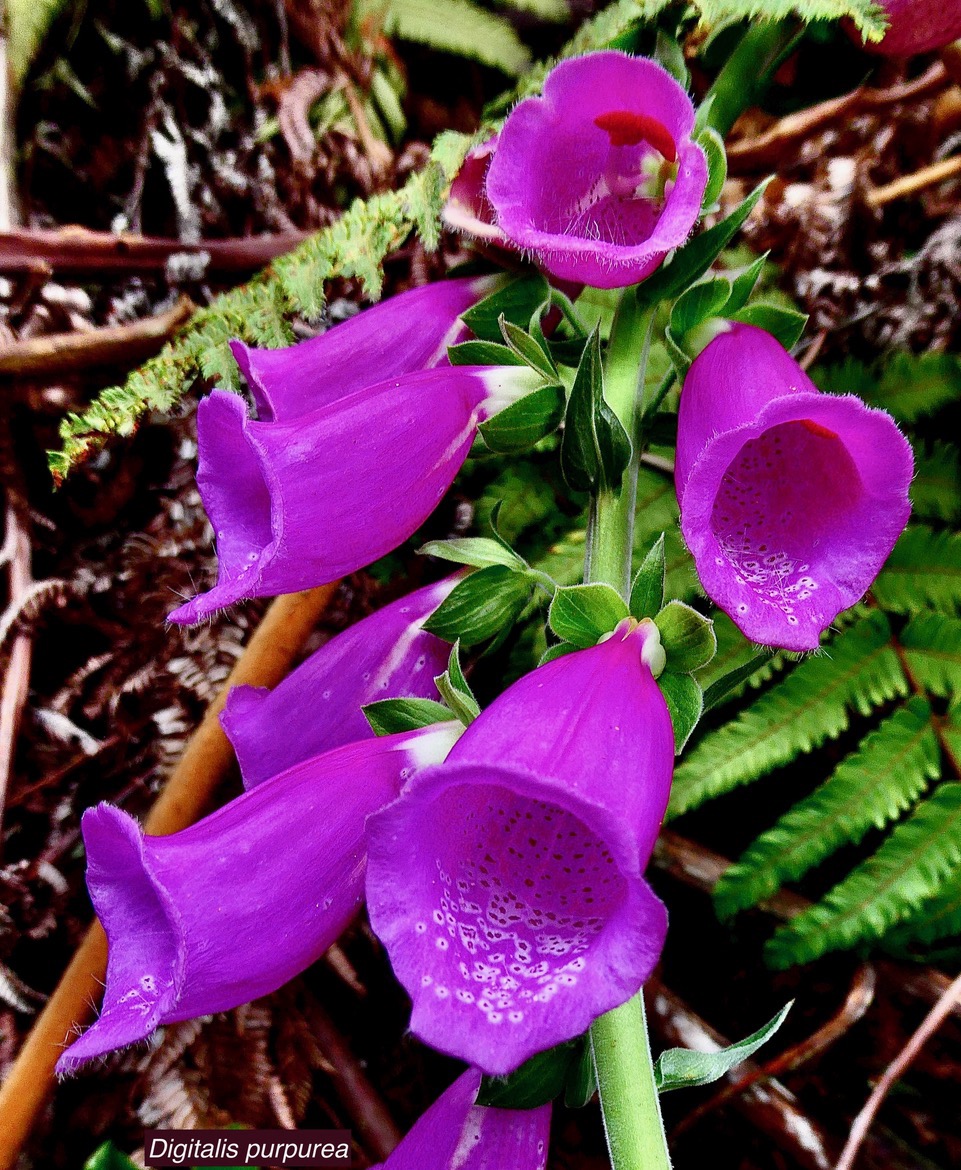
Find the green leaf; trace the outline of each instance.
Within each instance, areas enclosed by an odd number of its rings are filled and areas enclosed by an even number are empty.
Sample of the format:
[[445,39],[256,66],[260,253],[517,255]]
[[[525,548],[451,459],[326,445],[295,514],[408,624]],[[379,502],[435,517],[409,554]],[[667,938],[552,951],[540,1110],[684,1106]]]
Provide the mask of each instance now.
[[460,662],[460,644],[456,641],[452,648],[447,669],[443,674],[435,677],[434,681],[438,691],[453,714],[467,726],[480,715],[480,707],[464,675]]
[[496,565],[500,565],[519,571],[526,569],[526,563],[512,550],[499,540],[487,537],[464,537],[429,541],[417,550],[419,555],[431,556],[457,564],[481,568]]
[[497,322],[506,344],[527,365],[549,379],[557,379],[557,370],[550,355],[523,329],[509,321],[502,315]]
[[543,665],[556,659],[563,657],[579,648],[568,642],[561,642],[548,647],[539,660],[538,665]]
[[480,1105],[519,1110],[536,1108],[553,1100],[564,1090],[569,1071],[584,1045],[583,1039],[579,1038],[562,1044],[532,1057],[507,1077],[484,1077],[475,1103]]
[[642,303],[651,305],[678,297],[688,286],[703,276],[740,229],[760,199],[769,180],[766,180],[747,197],[731,215],[695,238],[676,252],[672,261],[659,269],[639,286],[638,295]]
[[365,705],[361,709],[375,735],[382,736],[419,729],[434,724],[451,720],[454,714],[452,710],[433,700],[417,698],[399,698],[376,701]]
[[[917,454],[915,475],[912,481],[910,491],[914,516],[952,522],[961,521],[961,452],[956,445],[934,440],[924,451]],[[957,555],[961,558],[961,547]]]
[[664,1051],[658,1058],[654,1070],[655,1082],[660,1093],[676,1089],[705,1085],[718,1080],[752,1055],[773,1036],[781,1026],[793,1004],[791,1000],[764,1026],[746,1039],[714,1052],[706,1053],[677,1048]]
[[493,565],[473,572],[458,584],[424,624],[425,629],[452,643],[459,641],[466,646],[473,646],[504,633],[512,627],[530,601],[532,590],[531,582],[525,575],[501,565]]
[[558,588],[551,603],[548,618],[551,629],[558,637],[579,648],[587,648],[595,645],[599,638],[613,630],[621,620],[629,616],[627,604],[613,587],[602,582]]
[[800,339],[808,320],[808,315],[774,303],[756,301],[739,310],[733,315],[736,320],[758,327],[773,335],[784,348],[790,350]]
[[727,178],[727,160],[724,142],[720,134],[711,126],[706,126],[698,134],[695,140],[704,152],[708,163],[708,180],[702,200],[702,207],[707,210],[716,207]]
[[586,1107],[593,1099],[597,1091],[597,1085],[591,1044],[585,1041],[579,1054],[570,1066],[565,1087],[564,1103],[567,1108],[577,1109]]
[[532,315],[549,297],[549,286],[545,277],[537,273],[515,278],[480,301],[462,315],[462,320],[476,337],[487,342],[501,343],[502,337],[499,321],[502,316],[508,321],[521,327],[526,326]]
[[72,5],[69,0],[7,0],[6,8],[5,31],[8,41],[9,65],[15,87],[21,87],[27,75],[29,68],[40,49],[46,36],[57,17]]
[[848,729],[852,709],[866,715],[882,703],[908,692],[908,684],[891,643],[890,625],[884,614],[874,612],[835,638],[824,655],[810,658],[799,664],[784,680],[766,692],[736,718],[704,737],[675,770],[669,815],[677,816],[712,798],[751,781]]
[[926,526],[915,525],[908,528],[899,539],[872,588],[875,599],[887,611],[913,613],[932,608],[950,612],[961,610],[961,534],[934,531]]
[[521,366],[527,364],[522,357],[506,345],[494,342],[472,340],[448,347],[448,357],[453,366],[473,365],[510,365]]
[[639,619],[647,617],[653,618],[663,606],[664,598],[666,570],[665,549],[665,536],[662,532],[646,554],[633,580],[630,597],[630,614]]
[[108,1140],[97,1148],[84,1164],[84,1170],[137,1170],[136,1163],[116,1147],[113,1142]]
[[531,392],[479,425],[479,430],[487,446],[495,453],[504,454],[524,453],[531,450],[538,442],[558,429],[564,417],[565,399],[563,388],[559,384],[545,386]]
[[667,668],[676,673],[685,673],[702,668],[712,659],[717,649],[717,641],[711,620],[681,601],[673,600],[659,611],[654,620],[660,632],[662,644],[667,656]]
[[680,755],[697,725],[703,711],[703,696],[701,688],[692,675],[664,670],[657,681],[668,707],[674,732],[675,755]]
[[591,335],[577,370],[567,407],[560,450],[561,466],[565,480],[572,489],[595,492],[618,485],[631,456],[631,443],[624,427],[604,399],[599,336],[596,328]]
[[736,274],[728,273],[728,277],[732,285],[732,291],[728,302],[724,307],[724,315],[731,316],[746,305],[762,275],[769,253],[765,252],[751,264]]
[[945,783],[917,807],[909,819],[899,825],[874,854],[852,872],[821,901],[778,930],[765,948],[765,956],[775,968],[810,962],[828,952],[879,939],[940,889],[961,865],[961,783]]
[[[511,77],[521,74],[529,64],[529,53],[509,22],[486,11],[468,0],[390,0],[383,18],[383,32],[388,37],[395,37],[471,59],[500,70]],[[375,5],[367,3],[367,11],[376,11]]]
[[721,878],[714,890],[715,904],[720,917],[728,917],[775,894],[786,881],[796,881],[844,844],[858,844],[872,827],[882,829],[909,809],[932,781],[940,776],[940,748],[931,721],[931,706],[923,699],[914,697],[865,738],[856,752],[844,759],[831,776],[812,793],[795,804],[772,828],[763,833]]
[[704,693],[704,709],[708,711],[721,704],[745,682],[753,677],[765,666],[769,663],[774,655],[773,648],[764,648],[743,664],[715,679]]
[[954,355],[931,353],[918,356],[905,353],[898,353],[881,364],[872,366],[850,359],[840,365],[819,369],[814,379],[821,389],[839,394],[856,393],[870,404],[886,410],[901,422],[913,422],[961,398],[961,361]]
[[690,81],[690,72],[687,66],[683,49],[676,38],[670,35],[662,29],[658,27],[654,54],[654,58],[684,89],[688,88]]
[[900,641],[908,668],[915,681],[932,695],[950,699],[961,697],[961,619],[939,614],[923,613],[914,617],[900,634]]
[[718,315],[728,302],[732,292],[731,282],[724,276],[716,276],[701,281],[686,289],[674,304],[670,318],[670,331],[675,337],[680,338],[707,319]]

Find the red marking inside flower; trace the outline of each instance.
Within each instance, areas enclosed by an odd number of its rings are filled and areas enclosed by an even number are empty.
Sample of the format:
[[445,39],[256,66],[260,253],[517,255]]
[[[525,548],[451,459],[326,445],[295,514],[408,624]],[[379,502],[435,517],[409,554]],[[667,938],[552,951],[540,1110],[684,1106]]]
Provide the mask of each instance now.
[[799,420],[802,427],[811,433],[822,438],[835,439],[838,437],[836,432],[810,419]]
[[645,141],[659,151],[666,160],[673,162],[677,160],[676,146],[672,136],[666,127],[658,120],[648,115],[640,114],[625,110],[614,110],[598,115],[594,120],[596,126],[608,133],[612,146],[633,146]]

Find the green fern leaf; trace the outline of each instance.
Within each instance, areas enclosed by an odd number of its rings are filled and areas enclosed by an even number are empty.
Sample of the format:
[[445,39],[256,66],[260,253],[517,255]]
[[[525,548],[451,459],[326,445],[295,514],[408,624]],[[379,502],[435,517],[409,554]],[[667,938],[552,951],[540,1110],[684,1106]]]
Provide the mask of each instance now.
[[777,20],[796,15],[806,21],[821,20],[838,20],[845,16],[850,17],[867,39],[879,40],[885,27],[883,12],[873,0],[785,0],[693,0],[704,23],[711,26],[724,22],[743,19],[758,19]]
[[855,393],[871,404],[886,410],[901,422],[910,422],[933,413],[948,403],[961,397],[961,363],[956,356],[934,353],[917,356],[898,352],[879,369],[851,359],[839,365],[818,371],[815,380],[822,390],[840,394]]
[[914,803],[929,784],[940,776],[940,746],[931,722],[931,706],[923,699],[915,697],[864,739],[857,752],[846,758],[826,782],[798,803],[769,830],[762,834],[722,877],[714,891],[717,912],[725,918],[774,894],[784,882],[795,881],[845,843],[858,844],[872,826],[880,829],[896,819]]
[[950,611],[961,609],[961,534],[934,531],[928,527],[917,525],[909,528],[902,534],[872,589],[876,601],[887,611],[911,613],[930,608]]
[[922,902],[915,912],[900,926],[885,936],[884,941],[885,948],[902,954],[914,944],[929,945],[941,939],[961,934],[961,869],[957,869],[934,896]]
[[484,10],[469,0],[389,0],[383,15],[383,30],[385,34],[471,59],[498,69],[510,76],[517,76],[525,70],[530,60],[528,51],[508,21]]
[[917,910],[925,900],[933,896],[961,863],[961,784],[948,782],[918,806],[909,819],[899,825],[878,850],[817,904],[777,931],[764,950],[769,963],[778,968],[812,961],[826,952],[880,939],[886,932]]
[[951,522],[961,519],[961,453],[956,446],[936,441],[917,457],[916,473],[911,485],[911,497],[914,516]]
[[932,695],[950,699],[961,694],[961,619],[938,614],[920,614],[914,618],[902,632],[900,641],[909,670],[917,683]]
[[[721,678],[745,666],[759,654],[761,648],[747,639],[723,611],[713,609],[710,614],[719,646],[714,657],[706,667],[694,673],[698,682],[705,691]],[[757,688],[795,659],[787,652],[779,652],[771,657],[756,671],[729,692],[722,702],[727,702],[741,695],[750,687]]]
[[495,0],[500,7],[522,13],[528,13],[545,22],[556,23],[562,23],[571,18],[571,10],[566,0]]
[[908,685],[891,644],[889,623],[883,614],[875,612],[841,634],[820,656],[809,658],[794,669],[787,678],[761,696],[737,718],[705,737],[676,770],[668,816],[677,816],[722,793],[749,782],[837,735],[848,727],[852,708],[866,714],[883,702],[907,693]]
[[6,9],[9,65],[15,86],[20,87],[53,22],[70,5],[70,0],[7,0]]

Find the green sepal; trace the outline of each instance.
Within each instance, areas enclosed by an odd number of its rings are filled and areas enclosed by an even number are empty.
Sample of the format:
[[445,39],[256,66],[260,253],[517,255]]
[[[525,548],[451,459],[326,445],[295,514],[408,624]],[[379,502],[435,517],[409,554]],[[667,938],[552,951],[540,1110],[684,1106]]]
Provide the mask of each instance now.
[[667,656],[667,668],[674,673],[685,673],[700,669],[710,662],[717,650],[717,642],[713,621],[682,601],[673,600],[661,609],[654,619],[661,636],[661,641]]
[[612,631],[620,621],[629,616],[629,610],[624,600],[612,586],[604,583],[592,583],[558,588],[549,608],[548,620],[550,627],[558,637],[578,648],[587,648],[595,645],[599,638]]
[[706,211],[716,208],[727,177],[727,160],[724,142],[720,134],[712,127],[708,126],[701,130],[694,139],[704,152],[708,166],[708,179],[702,201],[702,210]]
[[770,333],[785,349],[790,350],[800,339],[808,320],[808,316],[796,310],[772,303],[759,301],[747,305],[733,314],[734,319],[744,323],[756,326]]
[[527,575],[503,565],[493,565],[473,572],[457,585],[423,625],[425,629],[452,643],[459,640],[465,646],[470,647],[508,632],[529,603],[533,586]]
[[596,327],[588,340],[576,372],[565,415],[565,425],[560,448],[561,470],[570,489],[596,492],[619,485],[631,457],[631,441],[622,424],[604,399],[599,333]]
[[361,709],[375,735],[380,736],[415,730],[438,723],[450,721],[455,713],[447,707],[433,700],[420,698],[397,698],[377,701],[364,705]]
[[665,1050],[658,1058],[654,1067],[654,1076],[658,1091],[662,1093],[676,1089],[706,1085],[718,1080],[749,1057],[771,1038],[780,1027],[793,1005],[791,1000],[764,1026],[746,1039],[715,1052],[707,1053],[678,1048]]
[[479,568],[500,565],[519,571],[527,568],[526,562],[499,538],[483,537],[462,537],[427,542],[416,551],[420,555],[430,556],[457,564]]
[[512,280],[483,299],[460,316],[478,340],[501,343],[502,336],[498,321],[502,315],[509,322],[522,327],[526,325],[532,314],[550,295],[549,285],[545,277],[539,273],[529,273]]
[[453,714],[467,726],[480,714],[480,707],[463,673],[460,661],[460,644],[458,640],[452,648],[447,670],[433,679],[438,691]]
[[539,660],[538,665],[541,666],[571,653],[578,649],[578,647],[568,642],[561,642],[548,647]]
[[724,276],[714,276],[701,281],[686,289],[676,301],[670,313],[670,330],[675,338],[682,339],[685,334],[709,318],[719,315],[725,308],[732,294],[732,282]]
[[477,365],[510,365],[521,366],[527,364],[524,359],[508,346],[497,342],[470,340],[448,347],[448,357],[452,366]]
[[663,608],[666,575],[665,536],[663,531],[646,554],[633,580],[630,597],[630,613],[636,618],[652,618]]
[[479,425],[478,430],[491,451],[500,454],[524,453],[531,450],[537,442],[556,431],[563,420],[565,408],[565,397],[563,388],[558,384],[544,386],[533,391]]
[[587,1036],[579,1053],[569,1067],[564,1094],[564,1103],[567,1108],[577,1109],[586,1107],[593,1099],[597,1091],[597,1082],[590,1039]]
[[771,253],[765,252],[752,263],[736,274],[729,273],[728,277],[732,286],[731,295],[723,310],[725,315],[730,316],[742,309],[747,303],[763,273],[763,269]]
[[510,322],[502,315],[498,322],[505,343],[523,362],[549,380],[557,380],[557,371],[552,358],[529,333],[522,328]]
[[562,1044],[533,1056],[507,1077],[484,1077],[475,1104],[510,1109],[533,1109],[552,1101],[564,1091],[569,1069],[579,1054],[579,1048],[583,1046],[583,1039],[579,1038]]
[[669,264],[663,266],[643,282],[636,291],[642,304],[651,305],[678,297],[687,287],[704,275],[742,226],[760,199],[770,180],[766,179],[729,216],[678,250]]
[[700,719],[704,709],[703,694],[700,686],[691,674],[673,672],[665,669],[657,680],[670,713],[675,743],[675,755],[680,755]]
[[688,89],[690,82],[690,72],[687,66],[682,47],[677,39],[658,28],[654,58],[684,89]]

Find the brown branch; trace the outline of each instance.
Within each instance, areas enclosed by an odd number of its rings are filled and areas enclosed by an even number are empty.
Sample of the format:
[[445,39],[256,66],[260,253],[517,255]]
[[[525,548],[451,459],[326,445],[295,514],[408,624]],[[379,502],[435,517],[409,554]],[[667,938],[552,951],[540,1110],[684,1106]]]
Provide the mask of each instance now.
[[961,998],[961,976],[957,977],[947,988],[897,1057],[889,1064],[865,1105],[854,1121],[851,1132],[835,1170],[851,1170],[876,1114],[891,1088],[902,1076],[926,1042],[957,1007]]
[[45,270],[62,274],[114,273],[164,271],[171,257],[185,255],[209,257],[206,273],[229,274],[254,272],[293,249],[307,237],[307,233],[287,232],[186,243],[170,239],[126,233],[99,232],[76,226],[66,226],[58,229],[23,229],[0,232],[0,273],[18,273]]
[[188,297],[182,296],[172,308],[163,313],[128,324],[94,329],[88,332],[52,334],[15,342],[0,349],[0,377],[49,376],[94,367],[119,365],[134,366],[158,351],[166,340],[189,320],[196,308]]
[[[336,591],[335,584],[275,599],[232,671],[217,699],[211,704],[145,821],[145,831],[155,835],[171,834],[195,822],[206,809],[219,782],[233,760],[233,752],[218,720],[230,688],[243,684],[273,687],[283,678]],[[0,1170],[11,1170],[53,1083],[55,1063],[67,1038],[93,1015],[102,992],[107,946],[101,926],[95,921],[28,1036],[0,1091]]]
[[961,155],[956,155],[924,167],[917,171],[903,176],[888,184],[868,190],[864,200],[871,208],[878,209],[895,200],[917,194],[931,186],[961,174]]
[[[20,722],[28,695],[32,646],[30,635],[22,632],[13,639],[3,678],[0,696],[0,827],[2,822]],[[9,566],[9,611],[16,612],[32,585],[31,564],[31,549],[29,536],[15,507],[8,502],[3,553],[7,555]]]

